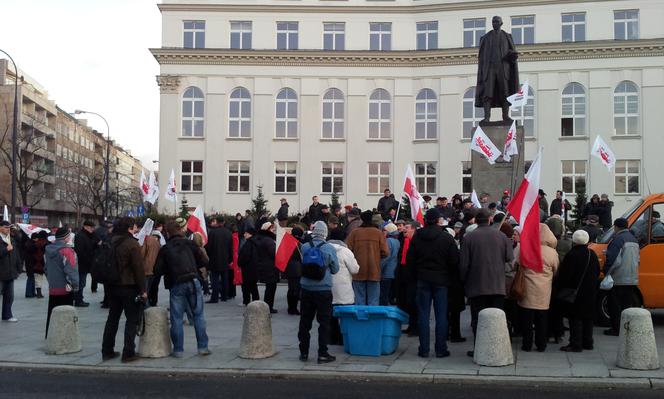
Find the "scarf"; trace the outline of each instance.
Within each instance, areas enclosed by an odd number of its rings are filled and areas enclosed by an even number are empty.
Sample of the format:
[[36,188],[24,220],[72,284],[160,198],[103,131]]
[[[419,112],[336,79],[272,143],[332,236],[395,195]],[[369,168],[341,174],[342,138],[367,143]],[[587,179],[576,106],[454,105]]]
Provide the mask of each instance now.
[[11,245],[11,238],[9,234],[5,235],[0,233],[0,237],[7,245]]

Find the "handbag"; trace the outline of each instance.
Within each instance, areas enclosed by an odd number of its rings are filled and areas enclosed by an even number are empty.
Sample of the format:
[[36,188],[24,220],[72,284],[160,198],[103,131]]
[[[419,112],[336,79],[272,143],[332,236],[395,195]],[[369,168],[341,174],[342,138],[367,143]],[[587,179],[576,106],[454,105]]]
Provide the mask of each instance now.
[[588,260],[582,276],[576,288],[575,289],[571,288],[562,288],[556,292],[555,299],[561,302],[569,304],[573,304],[576,300],[578,293],[587,273],[589,266],[591,256],[588,252]]
[[525,296],[526,290],[525,271],[523,266],[519,265],[513,280],[511,288],[510,287],[509,297],[514,300],[518,301],[522,300]]

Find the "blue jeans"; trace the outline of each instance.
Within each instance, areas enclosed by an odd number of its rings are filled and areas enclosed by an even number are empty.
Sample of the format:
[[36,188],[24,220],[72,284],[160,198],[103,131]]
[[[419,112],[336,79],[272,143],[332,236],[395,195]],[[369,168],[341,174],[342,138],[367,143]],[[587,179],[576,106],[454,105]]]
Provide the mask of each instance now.
[[170,316],[171,322],[170,333],[173,344],[173,351],[182,353],[184,349],[183,315],[188,307],[193,311],[193,322],[196,334],[198,351],[208,348],[208,337],[206,333],[206,324],[204,316],[203,305],[204,302],[201,285],[197,278],[192,281],[176,284],[170,288]]
[[354,292],[356,305],[363,305],[378,306],[380,301],[380,281],[353,281],[352,284]]
[[8,320],[13,317],[12,310],[12,306],[14,298],[14,280],[7,280],[5,281],[0,281],[0,290],[2,293],[2,320]]
[[429,325],[430,319],[431,305],[433,301],[435,321],[435,350],[436,354],[444,354],[447,350],[447,342],[449,331],[447,315],[448,311],[448,288],[444,286],[439,286],[418,280],[417,285],[416,299],[418,310],[418,325],[420,346],[417,354],[424,355],[428,355],[430,348],[430,330]]

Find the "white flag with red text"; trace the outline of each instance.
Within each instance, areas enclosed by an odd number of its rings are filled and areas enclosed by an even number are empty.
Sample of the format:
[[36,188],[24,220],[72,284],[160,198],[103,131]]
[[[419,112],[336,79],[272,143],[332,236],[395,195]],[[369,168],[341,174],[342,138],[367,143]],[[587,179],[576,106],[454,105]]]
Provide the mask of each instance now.
[[616,162],[615,156],[613,152],[604,141],[601,137],[598,135],[592,148],[591,155],[592,155],[600,159],[604,165],[608,168],[609,172],[613,168]]
[[527,80],[518,90],[515,94],[507,97],[507,101],[511,103],[510,109],[514,110],[524,106],[527,104],[529,88],[529,84]]
[[516,121],[513,121],[512,125],[508,131],[506,140],[504,146],[503,154],[503,158],[506,162],[510,162],[513,155],[518,155],[518,147],[516,139]]
[[154,204],[157,200],[159,196],[159,189],[157,180],[154,171],[150,171],[149,182],[149,192],[146,201],[152,203],[150,204]]
[[199,205],[195,210],[190,216],[187,222],[187,228],[194,233],[197,232],[201,234],[203,238],[204,245],[208,243],[208,238],[206,224],[203,210]]
[[476,191],[473,189],[471,196],[471,200],[473,204],[474,207],[480,209],[482,208],[482,206],[478,198]]
[[150,188],[149,184],[147,180],[143,169],[141,169],[141,174],[139,186],[143,198],[143,202],[147,201],[148,197],[150,193]]
[[165,194],[165,198],[168,200],[172,202],[176,202],[177,200],[177,196],[176,185],[174,169],[172,169],[171,172],[169,179],[168,185]]
[[422,198],[417,189],[416,183],[412,169],[410,164],[408,164],[404,182],[403,191],[409,198],[409,204],[411,212],[411,218],[423,224],[424,224],[424,219],[422,211]]
[[501,155],[500,151],[479,126],[476,129],[471,141],[471,150],[478,152],[486,157],[490,164],[494,164],[497,158]]
[[50,234],[50,230],[46,228],[41,228],[41,227],[30,224],[26,224],[18,223],[18,227],[29,237],[30,237],[34,234],[44,231]]

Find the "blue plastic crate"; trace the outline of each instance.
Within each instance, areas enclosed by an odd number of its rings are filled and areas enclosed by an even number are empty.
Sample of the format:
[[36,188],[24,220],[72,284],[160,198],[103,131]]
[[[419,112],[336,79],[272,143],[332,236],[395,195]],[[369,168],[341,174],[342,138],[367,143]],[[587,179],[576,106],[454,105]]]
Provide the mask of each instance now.
[[401,334],[401,327],[403,323],[408,323],[408,315],[394,306],[353,306],[338,306],[334,308],[334,316],[340,319],[344,343],[344,350],[348,353],[354,355],[373,356],[388,355],[394,353],[398,347]]

